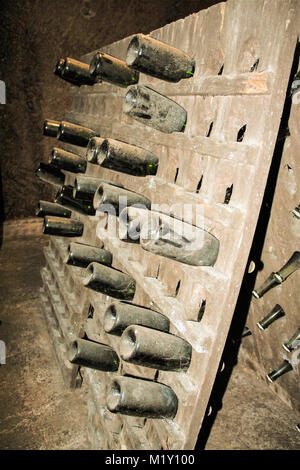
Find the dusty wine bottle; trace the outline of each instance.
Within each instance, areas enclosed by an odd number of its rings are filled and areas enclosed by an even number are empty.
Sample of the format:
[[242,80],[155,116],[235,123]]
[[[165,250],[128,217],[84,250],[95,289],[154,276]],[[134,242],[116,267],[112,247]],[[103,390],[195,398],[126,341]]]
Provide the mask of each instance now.
[[105,139],[98,149],[97,158],[97,163],[101,166],[115,171],[119,171],[136,176],[140,176],[155,175],[157,172],[159,160],[153,153],[140,147],[116,140],[112,139]]
[[73,196],[73,186],[63,186],[57,193],[55,198],[55,202],[73,211],[75,211],[81,214],[86,215],[95,216],[95,210],[90,200],[85,200],[75,199]]
[[38,167],[35,171],[35,175],[42,180],[48,183],[52,184],[56,186],[61,186],[64,184],[65,180],[65,175],[57,168],[52,165],[41,162]]
[[80,156],[74,153],[55,147],[54,147],[51,154],[51,158],[49,163],[56,167],[70,172],[77,173],[85,173],[87,165],[86,160]]
[[71,242],[68,247],[66,261],[65,259],[66,264],[86,268],[91,262],[96,262],[110,266],[112,262],[112,254],[108,251],[104,249],[98,247],[86,245],[79,243]]
[[187,116],[186,110],[174,101],[167,97],[146,86],[135,85],[130,87],[126,94],[123,109],[124,113],[136,120],[146,125],[165,133],[180,132],[184,132],[186,126]]
[[61,217],[70,218],[72,213],[71,211],[55,203],[47,201],[39,200],[38,205],[36,212],[36,216],[40,217],[44,217],[47,215],[49,215]]
[[182,79],[186,78],[190,78],[194,75],[195,65],[195,60],[184,52],[163,42],[146,35],[138,34],[130,41],[127,51],[126,62],[129,67],[157,78],[172,82],[177,82]]
[[52,120],[45,120],[43,126],[43,135],[51,137],[55,137],[57,136],[58,128],[59,130],[60,121]]
[[260,321],[256,323],[258,327],[263,330],[267,329],[273,322],[282,317],[286,315],[282,308],[279,304],[276,304],[269,314]]
[[85,147],[88,145],[89,139],[95,136],[99,136],[99,134],[95,131],[86,127],[76,124],[64,121],[61,121],[57,134],[57,139],[63,142],[69,143],[75,145]]
[[172,389],[164,384],[146,380],[123,376],[119,376],[111,381],[107,389],[107,395],[106,400],[107,406],[110,412],[139,417],[158,419],[171,419],[175,417],[178,407],[178,398]]
[[190,344],[183,339],[174,335],[138,325],[131,325],[126,328],[121,337],[120,344],[120,355],[123,360],[131,363],[160,370],[173,371],[186,371],[190,364],[192,353],[192,348]]
[[110,304],[106,310],[104,317],[104,329],[107,333],[112,334],[117,336],[121,336],[124,330],[131,325],[141,325],[162,331],[169,332],[170,322],[168,318],[160,313],[147,308],[135,305],[125,302],[115,302]]
[[284,360],[277,369],[273,370],[270,374],[267,375],[267,377],[270,382],[274,382],[276,380],[281,376],[290,371],[294,369],[293,368],[289,361],[285,360]]
[[118,187],[122,187],[122,185],[111,181],[98,178],[91,177],[85,176],[77,176],[74,181],[74,197],[77,199],[93,200],[94,195],[100,184],[105,183],[117,186]]
[[288,352],[290,352],[297,348],[299,345],[300,347],[300,327],[295,333],[287,342],[282,345],[284,349]]
[[58,76],[66,81],[78,86],[85,85],[92,86],[95,82],[89,71],[89,64],[67,57],[68,58],[62,58],[57,61],[55,69],[54,74]]
[[95,193],[93,203],[96,210],[107,209],[107,205],[111,205],[115,210],[117,215],[119,214],[121,210],[125,207],[139,204],[149,209],[151,206],[151,201],[142,195],[125,189],[114,186],[110,184],[102,183],[98,188]]
[[93,262],[87,267],[86,276],[83,282],[84,286],[109,296],[123,300],[132,300],[135,294],[136,285],[135,280],[128,275],[112,267],[110,267]]
[[86,157],[87,161],[93,164],[97,164],[97,155],[100,147],[104,139],[100,137],[92,137],[89,141],[87,147]]
[[51,235],[67,237],[79,237],[83,235],[84,224],[80,221],[75,219],[51,216],[45,216],[44,220],[43,229],[43,233]]
[[[140,243],[143,249],[180,262],[195,266],[213,266],[217,260],[219,249],[219,242],[216,237],[202,229],[196,227],[181,221],[162,214],[156,214],[152,211],[150,220],[141,220]],[[123,213],[120,218],[123,219]]]
[[139,77],[139,72],[131,69],[127,66],[125,62],[107,54],[99,52],[97,52],[93,57],[91,61],[89,70],[92,77],[97,81],[103,81],[111,83],[119,86],[126,87],[130,85],[138,83]]
[[72,344],[69,350],[68,354],[70,362],[78,365],[102,371],[107,371],[114,372],[118,370],[119,364],[119,359],[117,354],[110,346],[92,341],[83,339],[76,339]]
[[257,298],[261,298],[264,294],[274,287],[281,284],[292,274],[298,269],[300,268],[300,251],[295,251],[285,265],[277,272],[272,272],[269,276],[264,282],[258,289],[252,291],[253,296]]

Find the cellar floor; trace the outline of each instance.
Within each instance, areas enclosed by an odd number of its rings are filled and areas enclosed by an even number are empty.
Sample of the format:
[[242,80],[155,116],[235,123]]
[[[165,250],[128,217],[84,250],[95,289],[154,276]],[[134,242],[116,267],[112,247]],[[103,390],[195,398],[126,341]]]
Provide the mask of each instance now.
[[[4,241],[0,251],[0,339],[6,341],[6,364],[0,366],[0,449],[88,449],[85,426],[87,420],[86,393],[84,386],[81,390],[71,391],[66,390],[56,362],[40,307],[38,290],[41,285],[39,270],[43,263],[42,247],[46,239],[40,236],[33,236],[24,238]],[[267,385],[252,372],[247,370],[238,362],[234,369],[224,396],[222,408],[217,415],[208,438],[205,449],[229,450],[300,449],[300,434],[296,429],[296,424],[300,422],[300,417],[269,391]]]

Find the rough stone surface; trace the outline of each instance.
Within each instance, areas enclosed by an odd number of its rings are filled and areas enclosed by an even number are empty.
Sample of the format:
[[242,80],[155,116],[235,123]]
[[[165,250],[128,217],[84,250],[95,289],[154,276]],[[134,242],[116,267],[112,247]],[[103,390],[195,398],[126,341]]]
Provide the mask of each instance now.
[[[42,137],[42,128],[44,119],[62,119],[65,111],[69,106],[69,91],[70,85],[53,74],[56,62],[59,58],[68,56],[78,59],[82,55],[134,33],[148,33],[152,30],[219,2],[219,0],[151,0],[105,0],[66,0],[63,4],[57,0],[18,1],[3,0],[0,7],[1,63],[1,78],[6,84],[6,105],[0,105],[0,136],[2,160],[0,174],[0,203],[7,219],[32,216],[39,199],[53,199],[55,192],[50,185],[43,183],[35,177],[33,171],[41,161],[48,161],[54,138]],[[1,173],[4,187],[1,190]]]

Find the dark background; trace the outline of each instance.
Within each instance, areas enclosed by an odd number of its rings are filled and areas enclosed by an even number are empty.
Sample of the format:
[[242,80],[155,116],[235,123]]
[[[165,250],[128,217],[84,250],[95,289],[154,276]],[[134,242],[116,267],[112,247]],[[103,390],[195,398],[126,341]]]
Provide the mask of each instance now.
[[34,216],[37,203],[39,199],[53,200],[54,191],[49,184],[41,182],[33,173],[41,160],[47,163],[54,140],[42,136],[42,127],[44,119],[62,119],[69,104],[68,92],[70,85],[57,77],[53,73],[57,58],[69,56],[77,59],[84,54],[138,32],[147,33],[168,23],[184,17],[216,3],[221,0],[36,0],[0,0],[0,54],[1,60],[0,79],[6,82],[6,105],[0,105],[0,150],[1,154],[0,195],[0,209],[4,220]]

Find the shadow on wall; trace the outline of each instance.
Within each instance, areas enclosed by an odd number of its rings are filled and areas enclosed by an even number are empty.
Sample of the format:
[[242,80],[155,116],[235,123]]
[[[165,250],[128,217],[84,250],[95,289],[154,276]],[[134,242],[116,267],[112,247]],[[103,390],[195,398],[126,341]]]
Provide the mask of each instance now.
[[[285,140],[288,135],[288,124],[292,102],[290,94],[291,86],[294,77],[297,71],[299,61],[300,43],[298,43],[296,47],[283,111],[271,165],[261,208],[255,233],[235,310],[223,354],[220,362],[219,371],[216,377],[215,381],[201,429],[198,438],[196,449],[200,450],[204,449],[211,430],[218,413],[222,407],[222,400],[232,373],[234,367],[238,361],[238,353],[242,340],[242,336],[246,323],[252,297],[252,290],[254,289],[257,273],[263,269],[263,265],[261,258],[263,248],[272,206]],[[248,271],[251,261],[255,262],[255,267],[254,271]]]

